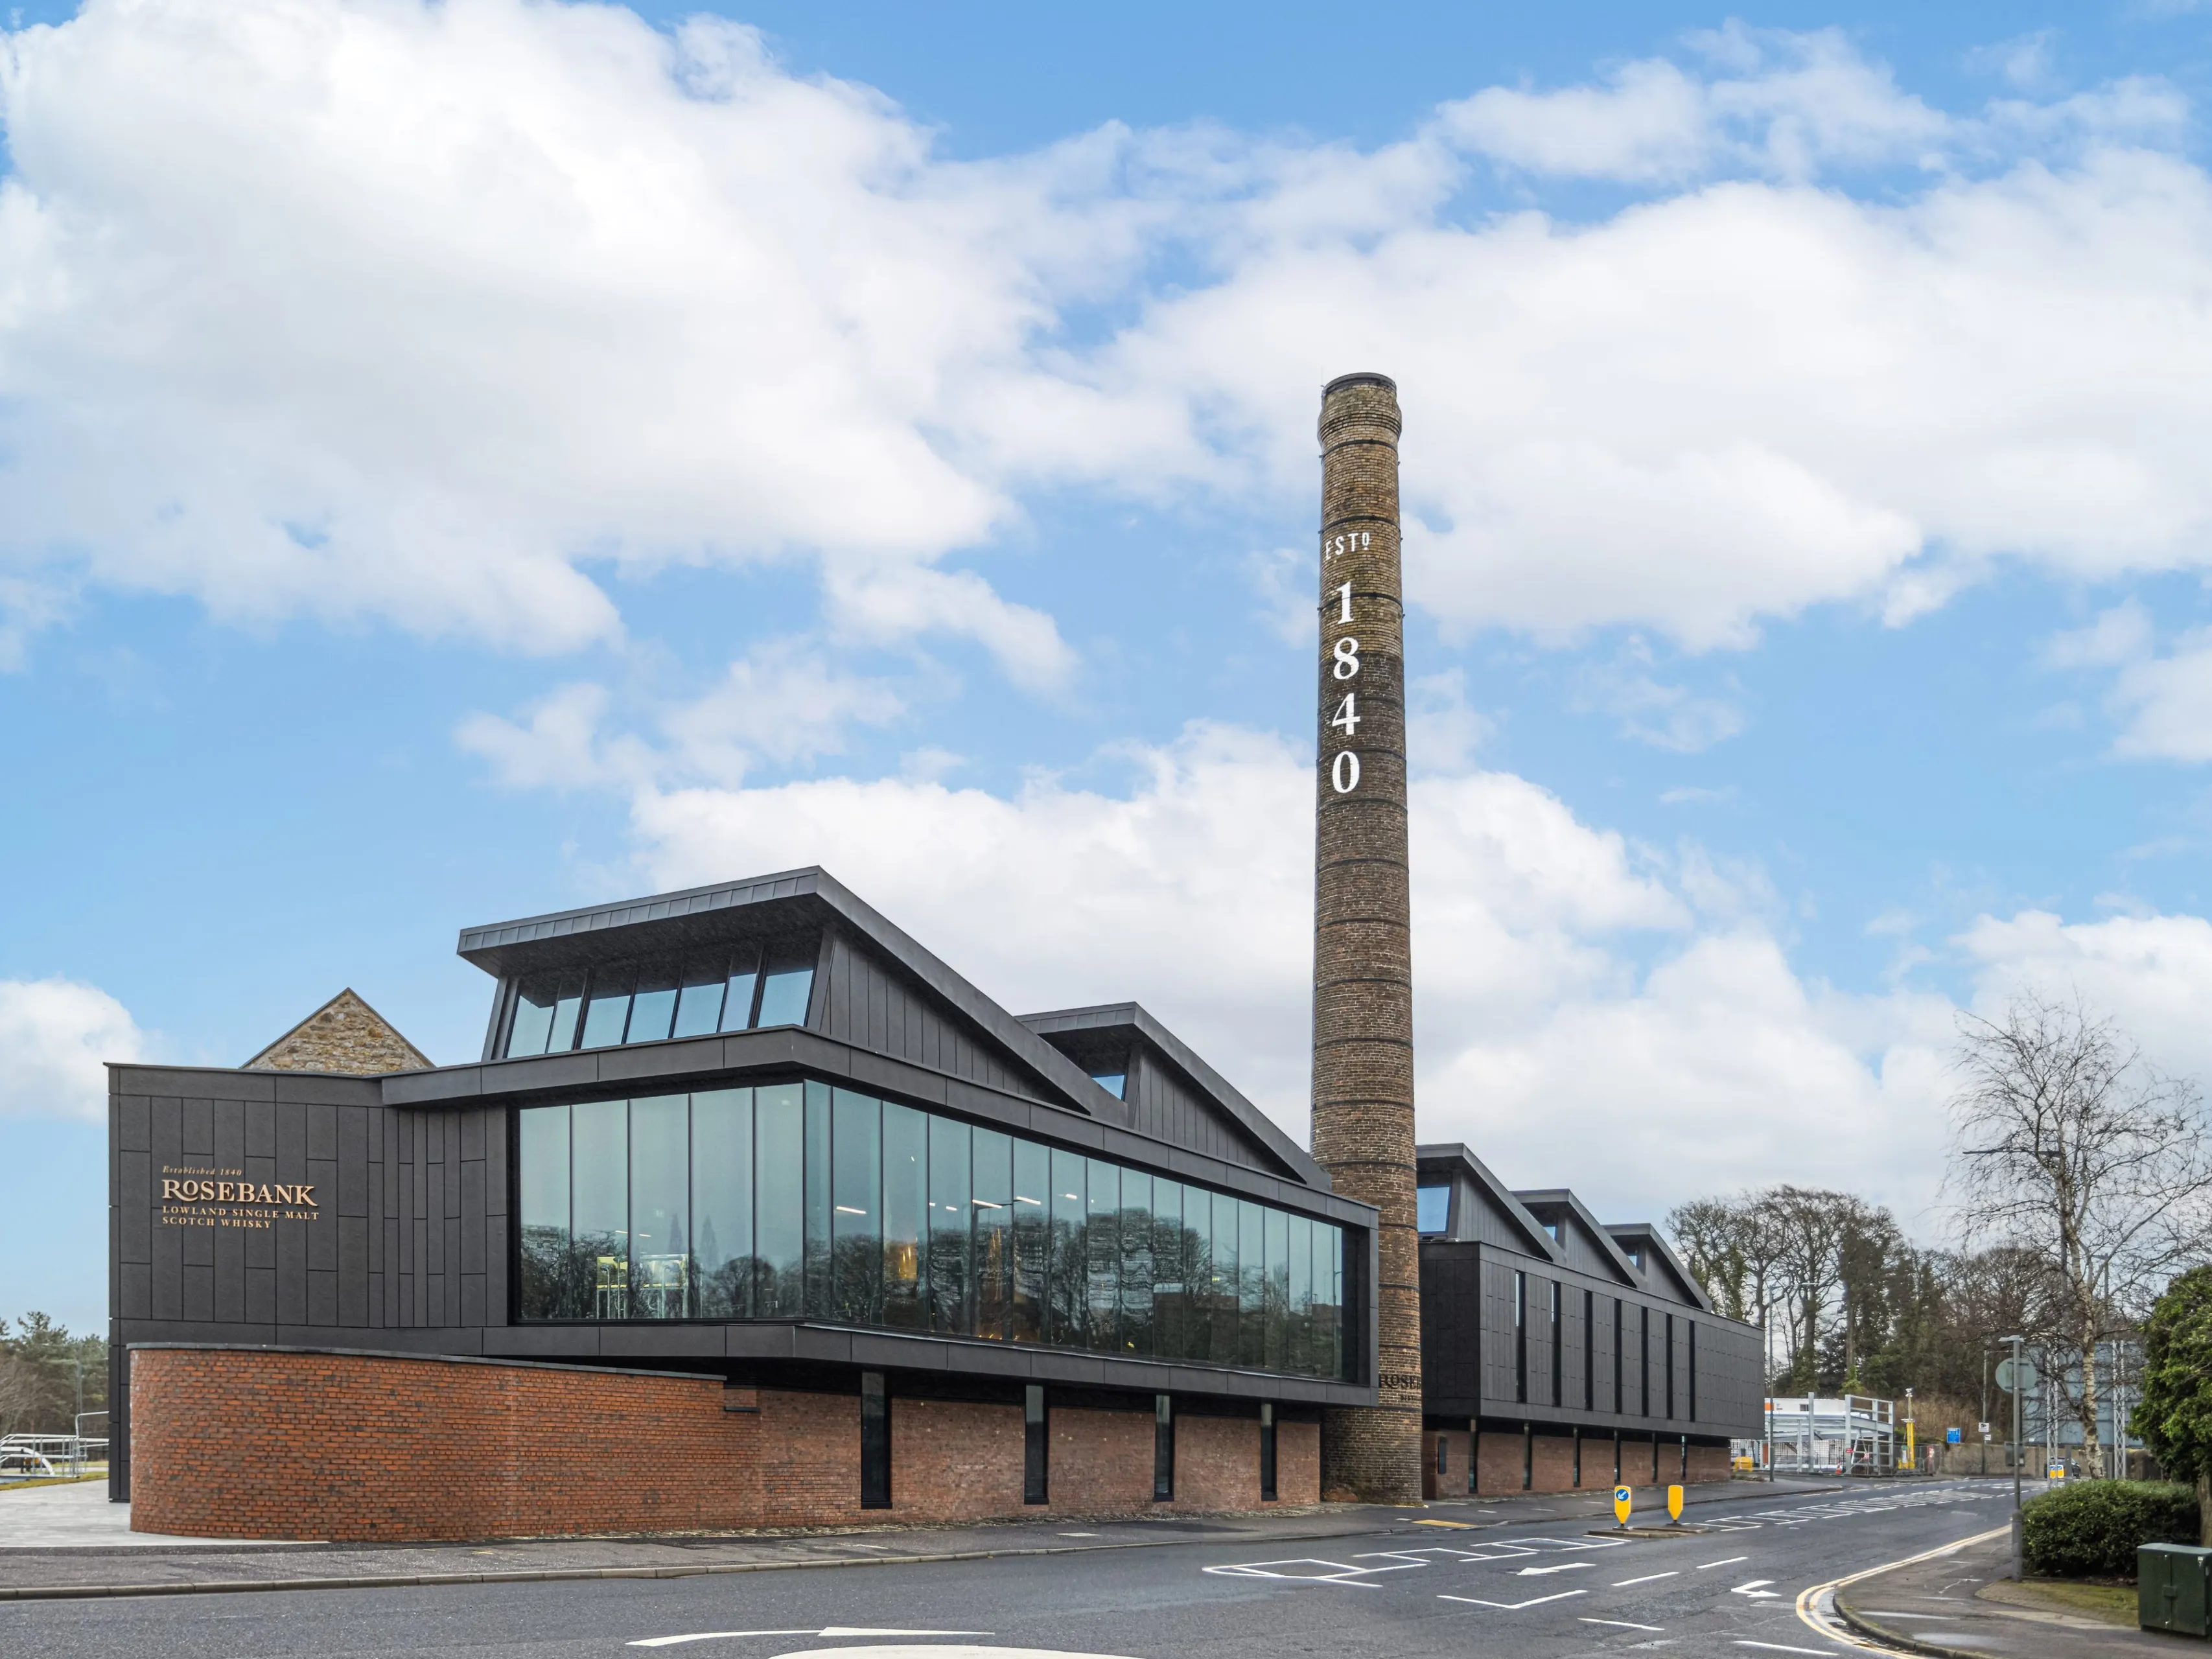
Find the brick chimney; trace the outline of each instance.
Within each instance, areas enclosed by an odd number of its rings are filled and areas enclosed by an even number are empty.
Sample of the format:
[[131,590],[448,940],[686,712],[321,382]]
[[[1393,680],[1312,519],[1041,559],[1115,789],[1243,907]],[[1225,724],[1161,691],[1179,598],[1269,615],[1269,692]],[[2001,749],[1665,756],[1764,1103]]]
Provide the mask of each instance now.
[[1311,1148],[1340,1193],[1379,1208],[1377,1407],[1329,1409],[1322,1421],[1322,1491],[1378,1503],[1420,1503],[1422,1399],[1410,974],[1410,928],[1398,447],[1401,422],[1394,380],[1372,373],[1342,375],[1324,388],[1319,427],[1322,472]]

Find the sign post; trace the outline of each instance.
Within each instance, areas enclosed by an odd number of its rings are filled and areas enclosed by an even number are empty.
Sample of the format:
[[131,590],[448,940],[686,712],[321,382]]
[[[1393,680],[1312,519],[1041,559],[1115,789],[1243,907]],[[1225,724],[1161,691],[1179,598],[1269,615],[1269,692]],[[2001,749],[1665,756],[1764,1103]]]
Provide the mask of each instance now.
[[1632,1489],[1626,1486],[1616,1486],[1613,1490],[1613,1508],[1618,1526],[1626,1528],[1632,1507]]

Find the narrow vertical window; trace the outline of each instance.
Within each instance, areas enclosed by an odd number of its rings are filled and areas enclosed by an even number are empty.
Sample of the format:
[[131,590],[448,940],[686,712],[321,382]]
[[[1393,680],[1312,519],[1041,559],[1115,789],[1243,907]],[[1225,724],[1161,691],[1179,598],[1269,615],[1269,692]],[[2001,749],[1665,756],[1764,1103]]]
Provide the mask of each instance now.
[[1183,1222],[1184,1189],[1180,1184],[1156,1177],[1152,1185],[1153,1242],[1152,1245],[1152,1325],[1154,1353],[1169,1359],[1188,1358],[1185,1344],[1185,1310],[1188,1304],[1186,1275],[1188,1249]]
[[882,1242],[883,1322],[894,1328],[927,1329],[927,1311],[923,1300],[925,1279],[924,1246],[929,1232],[929,1118],[917,1110],[889,1101],[883,1105]]
[[1322,1369],[1314,1354],[1312,1334],[1314,1304],[1312,1266],[1314,1224],[1309,1218],[1293,1215],[1288,1220],[1289,1276],[1286,1325],[1287,1336],[1285,1370],[1311,1376]]
[[1273,1401],[1261,1404],[1261,1497],[1262,1502],[1273,1502],[1277,1500],[1277,1433],[1276,1408]]
[[1238,1340],[1236,1363],[1247,1367],[1261,1367],[1265,1363],[1267,1261],[1265,1249],[1265,1209],[1255,1202],[1238,1200],[1240,1270],[1238,1277]]
[[1585,1410],[1595,1409],[1596,1330],[1595,1319],[1595,1299],[1594,1291],[1586,1289],[1583,1294],[1583,1385],[1582,1405]]
[[1079,1153],[1054,1149],[1049,1152],[1048,1223],[1045,1344],[1079,1347],[1084,1346],[1087,1261],[1085,1248],[1085,1158]]
[[1664,1414],[1668,1420],[1675,1417],[1675,1317],[1669,1314],[1665,1316],[1664,1340]]
[[1687,1415],[1690,1421],[1695,1422],[1698,1416],[1698,1401],[1697,1328],[1694,1320],[1686,1322],[1687,1364],[1686,1368],[1687,1392]]
[[891,1507],[891,1442],[890,1403],[884,1372],[863,1371],[860,1377],[861,1506],[865,1509],[887,1509]]
[[1024,1389],[1024,1503],[1035,1505],[1048,1503],[1048,1420],[1043,1386],[1030,1383]]
[[1048,1155],[1044,1146],[1017,1139],[1012,1145],[1012,1226],[1013,1267],[1007,1336],[1013,1341],[1036,1343],[1045,1341],[1045,1304],[1049,1261],[1048,1204],[1051,1187]]
[[1294,1368],[1288,1363],[1291,1279],[1289,1237],[1291,1218],[1286,1212],[1270,1208],[1264,1214],[1266,1261],[1263,1291],[1264,1348],[1262,1364],[1271,1370],[1288,1370]]
[[1572,1472],[1571,1483],[1574,1487],[1579,1489],[1583,1483],[1583,1431],[1581,1425],[1576,1425],[1572,1431]]
[[1639,1414],[1646,1418],[1651,1415],[1651,1334],[1650,1309],[1646,1306],[1639,1308]]
[[719,1029],[725,1032],[744,1030],[750,1026],[757,994],[759,957],[757,946],[739,946],[733,954],[728,969],[725,995],[721,1002]]
[[677,1095],[636,1099],[630,1103],[630,1243],[629,1318],[676,1321],[691,1316],[689,1176],[690,1159],[688,1096]]
[[672,963],[650,963],[641,969],[624,1041],[632,1043],[666,1039],[670,1036],[682,979],[679,969]]
[[831,1091],[827,1085],[809,1080],[805,1085],[804,1135],[805,1144],[803,1185],[805,1247],[804,1312],[816,1316],[832,1314]]
[[979,1127],[973,1131],[972,1178],[974,1304],[976,1336],[996,1340],[1008,1340],[1014,1260],[1013,1228],[1012,1139],[1004,1133]]
[[1162,1393],[1155,1397],[1155,1435],[1152,1498],[1154,1502],[1170,1502],[1174,1497],[1175,1453],[1175,1425],[1171,1395]]
[[556,1320],[576,1316],[570,1297],[570,1107],[564,1105],[524,1109],[518,1115],[521,1249],[518,1285],[519,1315],[525,1320]]
[[806,1160],[805,1113],[801,1084],[766,1085],[755,1091],[756,1108],[754,1308],[758,1317],[793,1317],[805,1312],[806,1204],[807,1185],[804,1174]]
[[1121,1209],[1121,1170],[1115,1164],[1099,1159],[1088,1159],[1085,1222],[1085,1333],[1087,1346],[1094,1351],[1114,1352],[1120,1348]]
[[840,1088],[832,1092],[832,1310],[838,1319],[865,1324],[882,1323],[884,1235],[881,1206],[882,1105],[873,1098]]
[[[934,1115],[927,1122],[929,1199],[927,1281],[930,1329],[940,1334],[996,1336],[998,1330],[979,1328],[978,1298],[975,1296],[971,1244],[982,1239],[982,1231],[972,1182],[971,1158],[973,1134],[969,1125]],[[1003,1215],[1004,1199],[996,1206]]]
[[557,997],[557,982],[552,975],[526,977],[517,987],[504,1053],[508,1057],[535,1055],[547,1051]]
[[1523,1452],[1522,1487],[1523,1491],[1533,1490],[1533,1451],[1534,1444],[1533,1425],[1523,1423]]
[[1551,1343],[1551,1403],[1556,1406],[1563,1405],[1564,1330],[1563,1326],[1563,1286],[1557,1281],[1549,1281]]
[[1239,1243],[1237,1200],[1217,1192],[1210,1195],[1212,1217],[1211,1291],[1211,1340],[1208,1352],[1212,1364],[1233,1365],[1237,1363],[1239,1328]]
[[1121,1172],[1120,1245],[1120,1349],[1126,1354],[1151,1355],[1153,1346],[1152,1326],[1153,1265],[1152,1177],[1125,1169]]
[[1527,1274],[1516,1272],[1514,1276],[1514,1355],[1516,1403],[1528,1403],[1528,1332]]
[[571,1108],[573,1145],[572,1183],[572,1274],[580,1293],[572,1296],[572,1317],[618,1321],[629,1317],[629,1157],[628,1101],[579,1103]]
[[699,1316],[708,1318],[742,1319],[753,1317],[754,1243],[754,1117],[752,1089],[733,1089],[697,1093],[690,1097],[691,1127],[694,1281]]
[[1442,1431],[1437,1431],[1435,1440],[1435,1474],[1441,1479],[1449,1474],[1448,1462],[1449,1443],[1447,1436]]

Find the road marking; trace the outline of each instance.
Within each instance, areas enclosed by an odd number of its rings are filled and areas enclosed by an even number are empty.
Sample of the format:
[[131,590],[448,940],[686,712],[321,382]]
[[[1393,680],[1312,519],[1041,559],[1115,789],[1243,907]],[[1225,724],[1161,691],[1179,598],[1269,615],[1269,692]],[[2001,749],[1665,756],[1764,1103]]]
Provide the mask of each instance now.
[[1670,1571],[1621,1581],[1615,1581],[1611,1587],[1626,1587],[1652,1582],[1669,1577],[1679,1576],[1678,1571]]
[[1814,1656],[1814,1659],[1832,1659],[1828,1650],[1812,1650],[1783,1644],[1742,1639],[1738,1639],[1734,1645],[1755,1649],[1797,1654],[1808,1654]]
[[1626,1621],[1582,1616],[1578,1621],[1588,1623],[1654,1632],[1660,1632],[1664,1628]]
[[1060,1535],[1071,1538],[1094,1538],[1101,1535],[1097,1533],[1092,1532],[1063,1532]]
[[728,1631],[678,1634],[629,1641],[625,1645],[655,1648],[705,1641],[765,1637],[809,1636],[827,1638],[862,1637],[989,1636],[992,1632],[972,1631],[884,1629],[836,1626],[824,1628]]
[[1775,1581],[1769,1580],[1747,1581],[1748,1582],[1733,1589],[1730,1593],[1753,1599],[1777,1599],[1777,1593],[1766,1588]]
[[1795,1610],[1802,1625],[1832,1641],[1876,1653],[1887,1651],[1850,1632],[1831,1628],[1820,1620],[1821,1602],[1839,1589],[1881,1573],[1948,1555],[1966,1547],[2009,1534],[2010,1522],[2007,1524],[1900,1560],[1868,1569],[1802,1590],[1795,1601]]
[[1436,1528],[1456,1529],[1480,1529],[1473,1523],[1437,1519],[1417,1519],[1413,1524]]
[[1521,1568],[1514,1576],[1541,1576],[1568,1571],[1592,1569],[1594,1564],[1587,1562],[1572,1562],[1548,1566]]
[[1532,1599],[1516,1603],[1501,1603],[1480,1599],[1446,1595],[1440,1595],[1438,1598],[1469,1604],[1484,1606],[1501,1610],[1518,1610],[1547,1602],[1583,1595],[1587,1591],[1577,1589]]
[[1703,1571],[1723,1565],[1739,1564],[1748,1559],[1747,1556],[1733,1558],[1698,1565],[1695,1570]]

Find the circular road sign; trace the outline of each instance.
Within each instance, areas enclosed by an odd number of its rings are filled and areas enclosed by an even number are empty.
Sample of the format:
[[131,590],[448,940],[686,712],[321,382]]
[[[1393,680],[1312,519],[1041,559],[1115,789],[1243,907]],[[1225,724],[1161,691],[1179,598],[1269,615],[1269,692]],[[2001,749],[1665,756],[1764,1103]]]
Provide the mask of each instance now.
[[1999,1362],[1996,1369],[1996,1380],[1998,1387],[2009,1394],[2033,1388],[2039,1377],[2033,1363],[2024,1358],[2015,1361],[2010,1358]]

